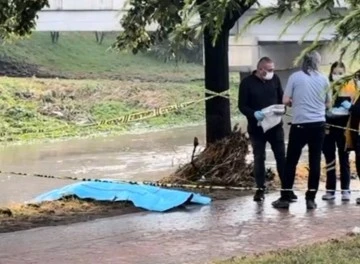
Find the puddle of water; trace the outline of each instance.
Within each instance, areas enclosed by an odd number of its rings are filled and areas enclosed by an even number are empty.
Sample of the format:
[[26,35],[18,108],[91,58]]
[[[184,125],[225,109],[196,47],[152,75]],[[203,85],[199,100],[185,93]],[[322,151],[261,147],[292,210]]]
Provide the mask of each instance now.
[[360,214],[355,205],[350,203],[343,203],[338,199],[332,203],[325,202],[318,198],[318,210],[307,212],[304,201],[304,194],[299,194],[299,202],[291,205],[290,210],[276,210],[272,208],[271,202],[278,197],[278,193],[268,194],[264,203],[260,205],[256,203],[249,197],[243,197],[225,201],[216,201],[211,206],[193,207],[164,214],[149,213],[141,213],[110,218],[64,226],[48,227],[12,233],[3,234],[0,243],[0,258],[6,263],[92,263],[95,258],[102,263],[162,263],[166,264],[181,263],[207,263],[212,261],[216,258],[229,258],[234,255],[254,253],[277,249],[286,245],[294,246],[302,242],[312,242],[340,235],[353,228]]
[[[193,148],[192,142],[194,137],[198,137],[201,145],[205,140],[204,126],[191,126],[193,127],[179,128],[142,134],[124,135],[114,137],[91,139],[81,139],[48,143],[42,143],[27,145],[20,145],[6,146],[0,149],[0,170],[31,173],[36,173],[60,176],[70,176],[82,178],[113,178],[138,181],[147,180],[158,180],[170,174],[181,165],[189,161]],[[3,173],[0,177],[1,183],[1,191],[0,204],[12,201],[18,202],[30,199],[43,192],[69,183],[69,182],[31,177],[27,178],[16,176],[9,177]],[[267,166],[275,166],[272,153],[268,145],[267,160]],[[253,156],[248,155],[250,162]],[[240,126],[245,127],[245,121]],[[285,125],[286,135],[288,129]],[[18,192],[23,194],[18,196]]]

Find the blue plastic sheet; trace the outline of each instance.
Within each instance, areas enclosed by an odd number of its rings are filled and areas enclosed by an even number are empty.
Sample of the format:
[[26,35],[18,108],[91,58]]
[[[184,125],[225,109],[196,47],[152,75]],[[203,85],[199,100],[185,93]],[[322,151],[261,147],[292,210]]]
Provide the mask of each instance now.
[[146,210],[162,212],[181,206],[188,202],[197,204],[206,205],[211,203],[211,198],[194,193],[151,186],[145,185],[139,185],[117,182],[113,182],[81,182],[69,185],[62,188],[53,190],[36,197],[33,202],[38,203],[46,201],[51,201],[58,200],[64,197],[71,196],[75,196],[81,199],[93,199],[99,201],[131,201],[135,206]]

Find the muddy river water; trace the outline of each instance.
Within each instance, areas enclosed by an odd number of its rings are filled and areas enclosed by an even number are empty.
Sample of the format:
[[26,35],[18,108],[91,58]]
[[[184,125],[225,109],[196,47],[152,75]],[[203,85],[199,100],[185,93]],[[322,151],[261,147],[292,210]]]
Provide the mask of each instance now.
[[[70,176],[92,178],[113,178],[129,180],[158,180],[172,172],[180,165],[189,161],[193,147],[192,143],[194,136],[198,137],[201,145],[203,145],[205,137],[204,125],[181,128],[139,134],[130,134],[112,137],[103,137],[87,139],[82,139],[21,145],[4,146],[0,148],[0,170],[7,171],[46,174],[58,176]],[[0,205],[15,202],[21,202],[31,199],[44,192],[74,182],[62,180],[40,178],[28,176],[19,176],[2,173],[0,177]],[[270,167],[274,165],[272,152],[268,150],[267,162]],[[245,122],[241,120],[241,126],[245,128]],[[289,128],[285,125],[286,136]],[[302,158],[307,158],[305,153]]]

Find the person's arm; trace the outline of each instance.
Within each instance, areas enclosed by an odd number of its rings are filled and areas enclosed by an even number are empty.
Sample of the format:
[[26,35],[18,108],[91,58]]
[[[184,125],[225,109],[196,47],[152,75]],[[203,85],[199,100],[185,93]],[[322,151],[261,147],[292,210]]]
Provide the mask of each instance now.
[[346,109],[350,112],[352,116],[360,117],[360,108],[359,97],[353,104],[349,101],[345,101],[341,103],[341,107],[345,108]]
[[294,85],[293,80],[293,75],[290,76],[285,89],[283,97],[282,102],[285,106],[287,106],[291,107],[292,105],[292,101]]
[[278,97],[277,100],[278,102],[276,103],[280,104],[283,104],[282,99],[283,101],[283,94],[284,94],[281,82],[279,77],[276,74],[277,84],[277,93]]
[[325,93],[326,91],[325,97],[325,101],[326,109],[330,109],[332,106],[332,89],[329,81],[326,78],[326,88]]
[[[276,78],[276,82],[277,96],[277,104],[283,104],[283,97],[284,93],[281,82],[280,78],[276,75],[275,74]],[[285,104],[284,110],[284,114],[286,114],[287,110],[287,106]]]
[[355,102],[351,107],[350,106],[349,113],[350,111],[352,116],[360,117],[360,104]]
[[249,95],[250,97],[249,91],[250,87],[246,84],[246,81],[242,81],[239,86],[239,92],[238,105],[240,112],[249,118],[254,118],[255,109],[254,111],[249,105],[250,100],[249,99]]
[[351,98],[351,102],[355,102],[354,101],[356,98],[358,92],[356,88],[355,84],[356,83],[352,80],[348,82],[346,86],[347,87],[347,91],[349,94]]

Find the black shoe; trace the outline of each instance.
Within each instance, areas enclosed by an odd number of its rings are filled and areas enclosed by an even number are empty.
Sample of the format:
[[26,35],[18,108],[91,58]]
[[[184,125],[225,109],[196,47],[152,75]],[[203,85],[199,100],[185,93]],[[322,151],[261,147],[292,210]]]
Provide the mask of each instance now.
[[356,204],[360,205],[360,198],[357,198],[356,200]]
[[264,190],[262,190],[258,189],[257,191],[256,189],[256,192],[254,196],[254,201],[258,202],[262,202],[265,198],[264,192],[265,194]]
[[297,202],[298,198],[292,190],[289,194],[289,202]]
[[272,205],[274,208],[281,209],[288,209],[290,205],[290,203],[289,199],[279,198],[279,199],[273,202]]
[[308,210],[312,210],[317,208],[317,205],[314,200],[310,199],[308,200],[306,200],[306,206]]

